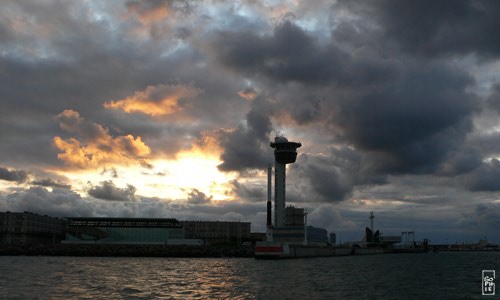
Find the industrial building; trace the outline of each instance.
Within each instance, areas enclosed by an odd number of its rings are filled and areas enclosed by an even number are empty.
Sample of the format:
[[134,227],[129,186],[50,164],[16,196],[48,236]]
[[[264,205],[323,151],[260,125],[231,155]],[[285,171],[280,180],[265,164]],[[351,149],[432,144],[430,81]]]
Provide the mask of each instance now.
[[286,242],[292,244],[302,244],[306,239],[306,233],[307,235],[307,243],[317,245],[325,245],[329,243],[328,234],[326,229],[312,226],[308,225],[309,226],[302,226],[275,228],[273,231],[273,240],[280,242]]
[[185,230],[186,238],[195,239],[203,239],[207,244],[211,244],[219,242],[239,241],[251,239],[251,222],[218,221],[180,221]]
[[65,236],[66,221],[63,219],[51,217],[44,215],[40,215],[26,211],[24,212],[0,212],[0,244],[15,245],[44,244],[51,244],[60,243]]
[[307,234],[307,242],[313,244],[328,244],[328,234],[326,229],[316,227],[305,224],[305,212],[304,208],[297,208],[293,206],[289,206],[285,208],[285,227],[277,227],[273,228],[273,240],[277,241],[300,244],[306,241],[306,232]]
[[251,222],[205,221],[179,221],[173,218],[120,218],[98,217],[82,217],[56,218],[44,216],[29,212],[0,212],[0,244],[11,244],[15,245],[56,243],[97,244],[152,244],[191,245],[210,244],[224,242],[241,242],[256,239],[251,234]]
[[307,241],[309,244],[313,244],[320,245],[318,244],[325,245],[329,243],[328,234],[328,233],[326,229],[312,226],[307,226]]
[[77,218],[68,218],[68,225],[65,243],[90,243],[113,244],[166,244],[169,239],[179,240],[185,238],[184,229],[181,223],[175,219],[171,218],[105,218],[79,217]]
[[251,222],[196,221],[179,221],[173,218],[68,218],[68,228],[65,243],[95,243],[120,244],[193,244],[186,240],[202,240],[204,244],[211,244],[216,242],[233,241],[231,240],[239,241],[250,237]]

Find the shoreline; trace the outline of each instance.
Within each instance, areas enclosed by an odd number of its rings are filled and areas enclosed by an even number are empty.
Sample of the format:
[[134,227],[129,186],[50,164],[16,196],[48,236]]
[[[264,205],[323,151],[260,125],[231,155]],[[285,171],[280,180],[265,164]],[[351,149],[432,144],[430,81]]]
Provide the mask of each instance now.
[[41,244],[35,245],[0,245],[0,256],[70,256],[93,257],[254,257],[254,251],[253,247],[249,247],[226,245],[196,246],[184,245],[148,245],[126,244],[51,244],[47,245]]

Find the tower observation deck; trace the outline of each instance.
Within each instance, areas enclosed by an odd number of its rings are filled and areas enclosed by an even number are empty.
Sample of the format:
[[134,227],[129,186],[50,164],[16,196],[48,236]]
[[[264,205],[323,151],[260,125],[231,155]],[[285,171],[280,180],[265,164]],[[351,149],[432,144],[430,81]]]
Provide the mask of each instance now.
[[300,142],[290,142],[284,137],[280,136],[275,138],[275,141],[270,143],[270,147],[274,148],[275,164],[275,227],[285,227],[285,217],[286,173],[286,164],[293,163],[296,161],[297,153],[296,149],[302,146]]

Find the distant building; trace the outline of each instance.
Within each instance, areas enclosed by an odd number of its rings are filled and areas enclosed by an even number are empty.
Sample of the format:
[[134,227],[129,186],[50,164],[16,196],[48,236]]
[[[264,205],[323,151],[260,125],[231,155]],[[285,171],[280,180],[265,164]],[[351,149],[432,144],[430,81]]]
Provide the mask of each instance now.
[[184,229],[178,220],[171,218],[104,218],[81,217],[77,218],[68,218],[68,226],[65,243],[85,243],[114,244],[167,244],[168,239],[177,240],[185,238]]
[[328,239],[328,234],[326,229],[312,226],[307,226],[307,241],[312,244],[327,244],[329,240]]
[[96,244],[151,244],[192,245],[207,244],[221,242],[235,241],[239,242],[253,239],[250,232],[251,222],[201,221],[179,221],[173,218],[120,218],[98,217],[71,217],[63,219],[42,216],[28,212],[20,213],[5,212],[0,214],[0,244],[24,244],[57,243]]
[[273,241],[286,242],[292,244],[301,244],[304,242],[305,238],[305,227],[303,226],[289,226],[287,227],[273,228]]
[[285,208],[285,227],[294,226],[304,226],[304,218],[305,214],[304,213],[304,208],[296,208],[293,206],[289,206]]
[[[273,240],[276,241],[287,242],[293,244],[302,244],[305,240],[305,215],[304,208],[297,208],[293,206],[289,206],[285,208],[285,227],[273,227]],[[328,234],[326,229],[316,227],[308,225],[307,228],[307,242],[313,244],[328,244]]]
[[336,245],[336,233],[330,233],[330,244],[335,245]]
[[249,239],[251,236],[250,229],[251,231],[251,222],[240,222],[218,221],[182,221],[180,222],[185,230],[186,238],[198,239],[202,239],[209,244],[218,242],[239,241]]
[[19,245],[36,244],[49,244],[60,243],[65,235],[66,223],[63,219],[40,215],[25,211],[25,212],[8,212],[0,212],[0,243],[3,244]]
[[273,227],[273,240],[297,244],[303,243],[305,238],[305,216],[303,208],[297,208],[293,206],[289,206],[285,208],[285,218],[284,227]]

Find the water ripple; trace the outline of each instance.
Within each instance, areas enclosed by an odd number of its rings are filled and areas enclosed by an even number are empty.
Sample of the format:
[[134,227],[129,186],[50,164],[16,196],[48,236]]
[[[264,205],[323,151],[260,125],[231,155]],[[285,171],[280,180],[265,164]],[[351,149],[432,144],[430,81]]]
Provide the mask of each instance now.
[[0,299],[212,299],[403,299],[481,299],[481,269],[491,269],[500,270],[500,253],[487,253],[401,254],[303,259],[276,261],[264,261],[247,258],[142,258],[42,257],[0,257]]

